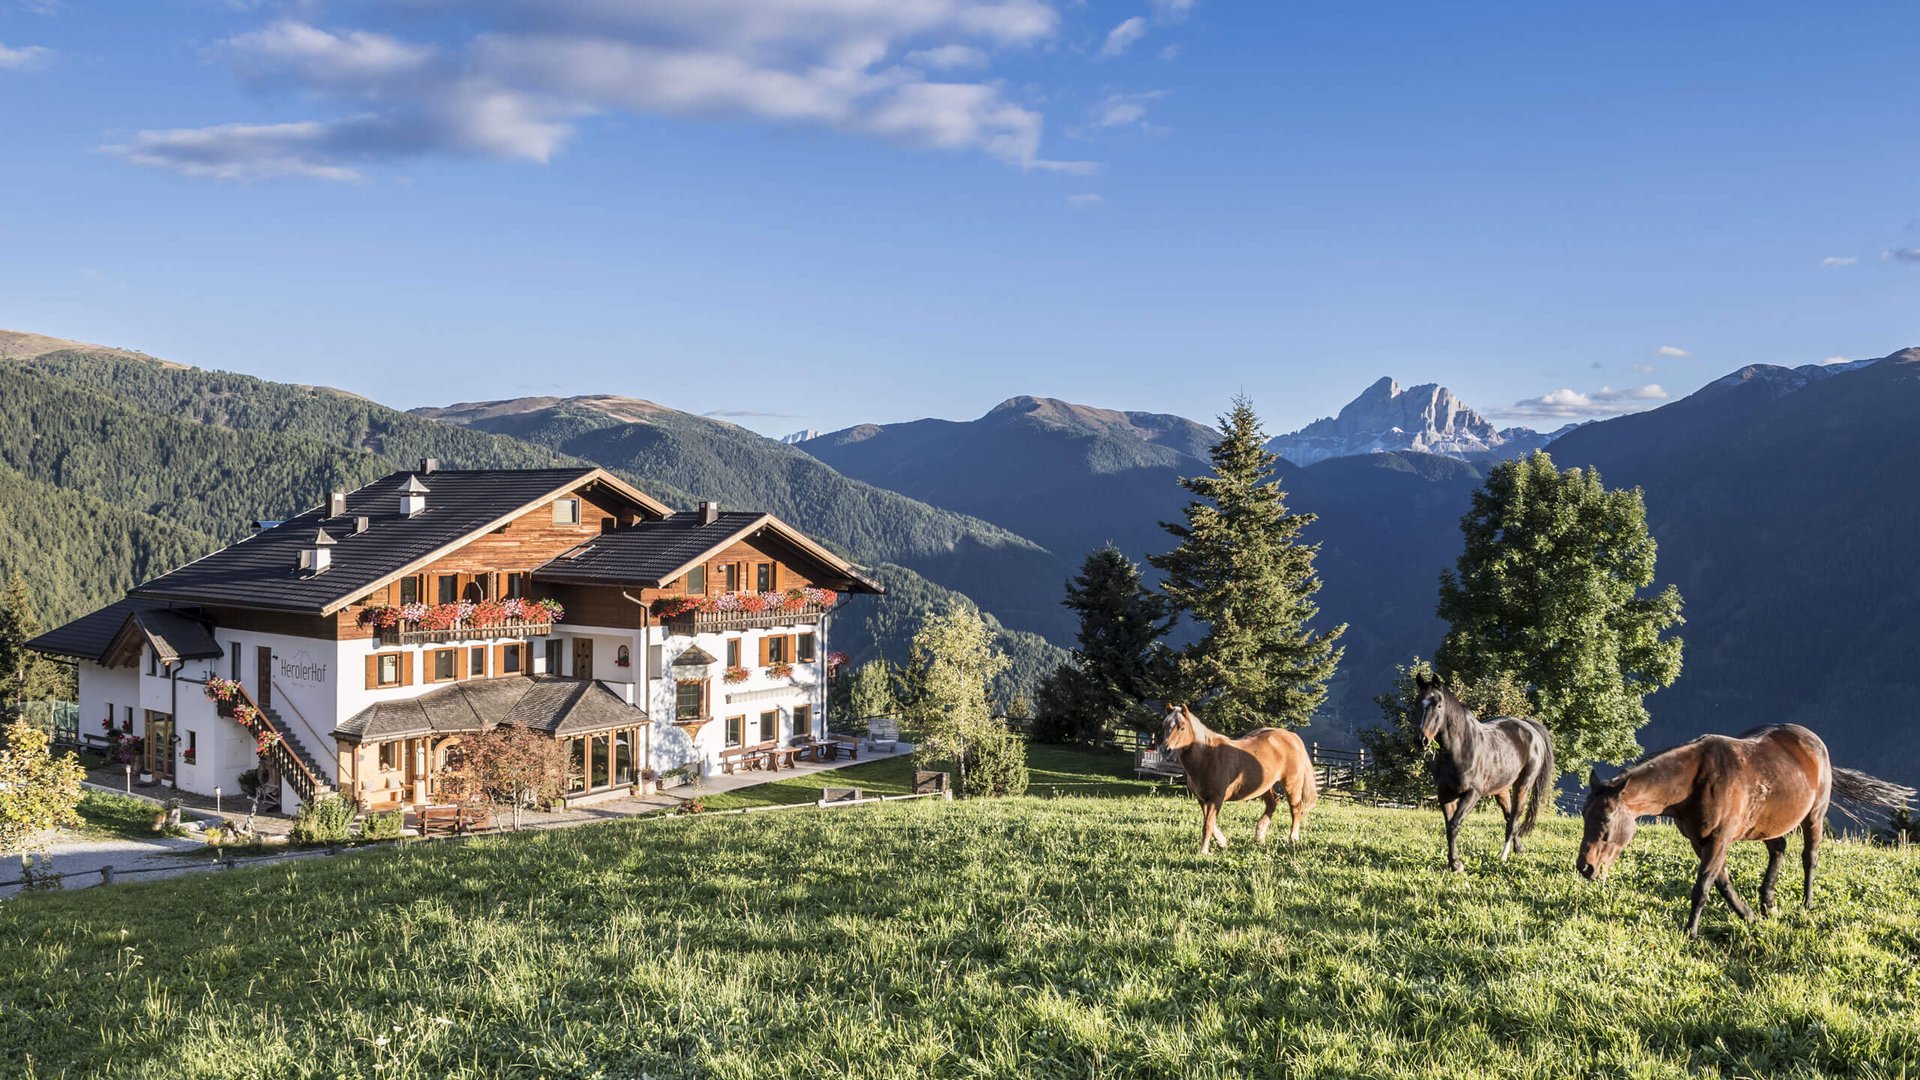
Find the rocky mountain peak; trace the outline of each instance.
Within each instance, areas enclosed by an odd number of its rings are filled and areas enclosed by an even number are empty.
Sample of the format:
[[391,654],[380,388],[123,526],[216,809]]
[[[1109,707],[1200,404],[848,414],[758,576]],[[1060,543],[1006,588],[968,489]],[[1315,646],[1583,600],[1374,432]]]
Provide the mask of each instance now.
[[1294,433],[1271,440],[1269,449],[1297,465],[1307,465],[1330,458],[1399,450],[1416,451],[1472,460],[1505,458],[1529,451],[1544,442],[1544,438],[1525,428],[1499,429],[1460,400],[1449,388],[1431,383],[1402,388],[1392,377],[1382,377],[1345,406],[1336,417],[1321,419]]

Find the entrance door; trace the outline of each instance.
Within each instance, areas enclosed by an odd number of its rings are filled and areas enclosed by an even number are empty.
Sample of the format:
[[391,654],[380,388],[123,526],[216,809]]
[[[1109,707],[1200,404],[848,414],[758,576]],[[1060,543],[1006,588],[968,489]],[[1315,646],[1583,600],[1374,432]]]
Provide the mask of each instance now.
[[573,664],[572,677],[579,679],[593,678],[593,644],[591,639],[577,636],[574,640]]
[[171,780],[174,774],[174,724],[171,716],[149,710],[146,714],[146,733],[142,749],[143,768],[159,780]]
[[259,646],[256,650],[256,687],[254,693],[256,703],[263,709],[271,706],[271,689],[272,649],[266,646]]

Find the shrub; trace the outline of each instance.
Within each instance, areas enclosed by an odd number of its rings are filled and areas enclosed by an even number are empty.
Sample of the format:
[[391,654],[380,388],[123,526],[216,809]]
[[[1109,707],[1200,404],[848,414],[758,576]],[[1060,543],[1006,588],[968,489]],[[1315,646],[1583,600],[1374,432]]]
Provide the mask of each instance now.
[[52,828],[82,824],[77,809],[82,797],[83,770],[73,755],[50,756],[48,735],[21,718],[5,727],[5,749],[0,751],[0,850],[13,850],[31,842],[38,835]]
[[1013,796],[1023,794],[1029,785],[1025,740],[1010,730],[1000,729],[979,733],[969,747],[964,792],[967,796]]
[[370,813],[365,819],[363,825],[363,837],[369,840],[392,840],[401,838],[404,831],[404,812],[399,810]]
[[298,843],[336,843],[351,839],[351,826],[356,813],[355,804],[342,795],[335,794],[301,806],[292,829],[292,839]]

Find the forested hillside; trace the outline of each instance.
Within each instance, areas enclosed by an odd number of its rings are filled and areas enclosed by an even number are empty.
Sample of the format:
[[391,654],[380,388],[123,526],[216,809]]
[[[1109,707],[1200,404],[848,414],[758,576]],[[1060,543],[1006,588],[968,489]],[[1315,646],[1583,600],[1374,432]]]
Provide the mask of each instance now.
[[[323,501],[326,495],[434,456],[448,467],[540,467],[584,461],[560,449],[417,417],[347,393],[168,364],[127,353],[67,349],[0,363],[0,571],[21,572],[39,596],[41,616],[50,623],[72,618],[120,595],[131,585],[244,536],[257,519],[282,517]],[[795,524],[851,522],[853,530],[816,529],[815,534],[861,563],[886,564],[885,537],[917,539],[931,550],[946,542],[941,568],[957,573],[994,567],[1009,549],[1049,559],[1036,545],[955,514],[919,507],[920,532],[885,510],[912,502],[890,492],[871,492],[869,504],[837,498],[832,478],[815,477],[780,509]],[[863,601],[838,623],[836,646],[863,658],[879,651],[900,660],[922,609],[960,601],[961,593],[922,578],[917,568],[881,564],[878,573],[893,594],[880,601]],[[724,470],[756,464],[719,448],[704,462],[716,470],[613,467],[613,471],[672,505],[689,506],[698,498],[679,479],[697,484],[704,494],[752,506],[754,495],[778,490],[777,477],[735,482]],[[1007,629],[995,622],[1002,645],[1016,665],[1005,682],[1009,696],[1057,666],[1062,653],[1034,634]],[[819,472],[831,473],[803,455],[788,451]]]
[[527,399],[415,410],[415,414],[521,439],[612,468],[693,491],[726,507],[763,509],[868,561],[893,563],[970,597],[1009,626],[1066,641],[1071,635],[1070,621],[1057,601],[1071,565],[1024,535],[949,508],[939,509],[897,492],[846,477],[808,454],[733,425],[626,398],[601,397],[572,399]]

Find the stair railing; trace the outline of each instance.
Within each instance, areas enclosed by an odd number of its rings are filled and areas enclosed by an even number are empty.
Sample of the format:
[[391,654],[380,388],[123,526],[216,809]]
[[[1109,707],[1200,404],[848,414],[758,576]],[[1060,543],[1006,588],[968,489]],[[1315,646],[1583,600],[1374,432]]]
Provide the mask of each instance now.
[[242,721],[242,725],[257,738],[263,730],[273,733],[274,740],[266,755],[289,781],[304,803],[313,803],[320,788],[328,784],[324,777],[317,776],[304,760],[290,746],[285,735],[253,699],[244,686],[235,687],[239,700],[221,703],[220,711],[227,717],[237,719],[234,715],[239,704],[247,705],[252,721]]
[[278,696],[277,700],[287,707],[313,739],[311,745],[316,757],[323,757],[330,740],[322,736],[304,716],[282,685],[277,680],[273,680],[273,685]]

